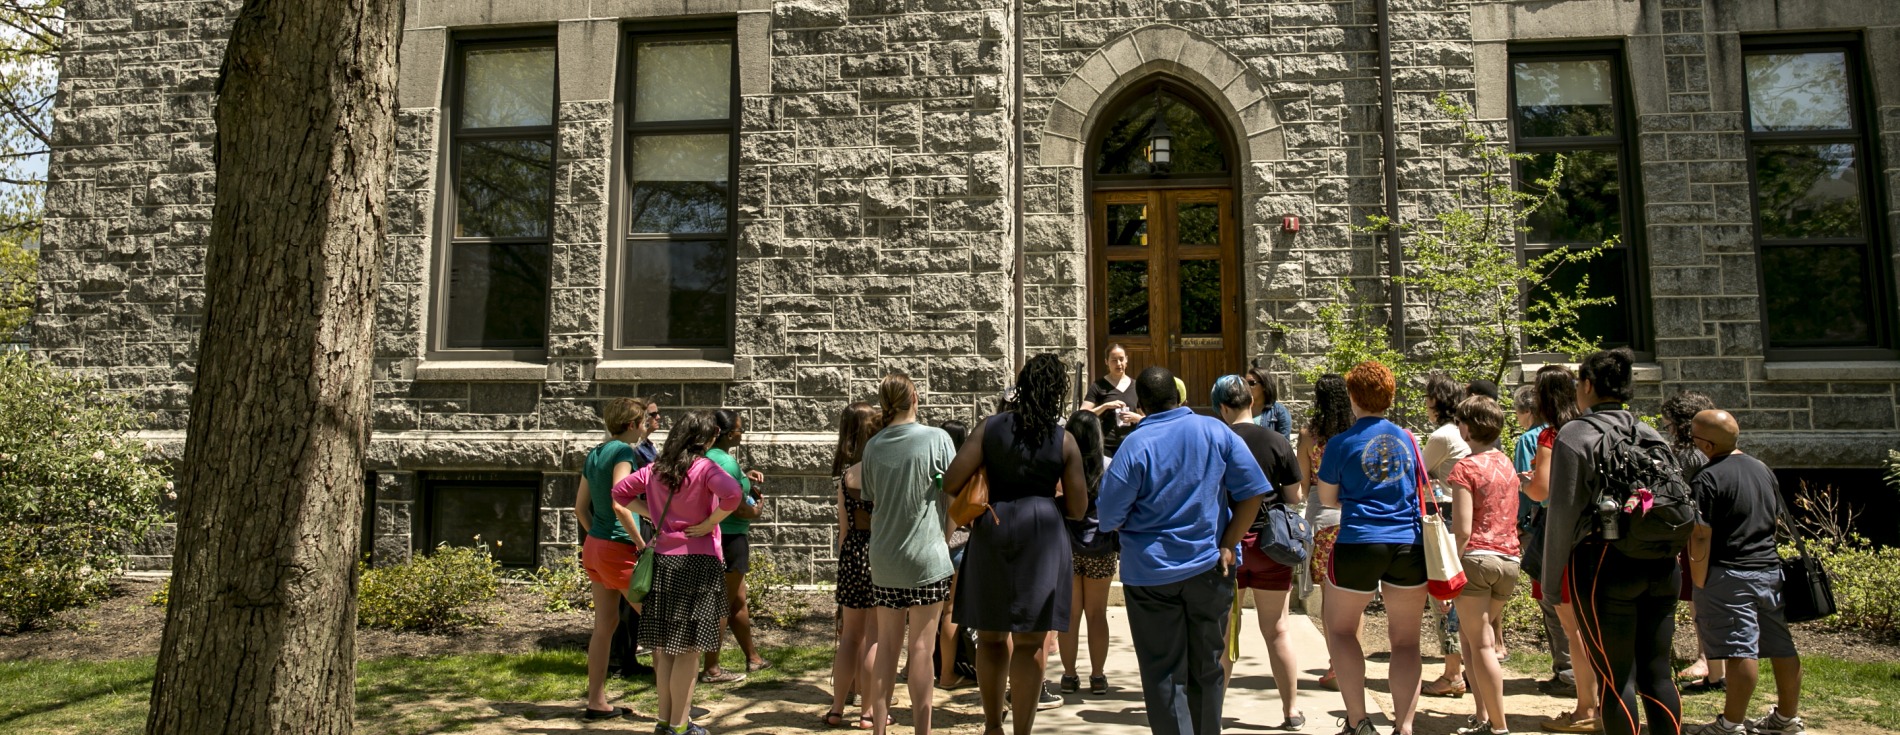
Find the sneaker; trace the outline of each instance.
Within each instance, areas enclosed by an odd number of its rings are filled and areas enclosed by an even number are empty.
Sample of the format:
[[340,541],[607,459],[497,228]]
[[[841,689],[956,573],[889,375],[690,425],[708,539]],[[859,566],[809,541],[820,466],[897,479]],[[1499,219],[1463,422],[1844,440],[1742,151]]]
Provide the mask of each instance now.
[[[1358,726],[1352,727],[1344,727],[1338,735],[1379,735],[1378,731],[1371,721],[1369,716],[1362,720]],[[1345,721],[1342,719],[1338,721],[1343,725]]]
[[1805,731],[1805,725],[1799,717],[1790,718],[1781,716],[1777,709],[1771,708],[1768,714],[1763,717],[1746,724],[1746,728],[1756,735],[1803,735]]
[[1052,691],[1049,682],[1045,681],[1041,683],[1040,693],[1037,705],[1038,710],[1047,710],[1063,706],[1065,700],[1059,695]]
[[1683,735],[1736,735],[1746,732],[1744,725],[1739,723],[1728,723],[1723,716],[1719,715],[1715,720],[1707,724],[1686,726],[1682,730]]
[[683,735],[709,735],[708,730],[697,723],[689,721],[688,727],[686,731]]
[[1576,688],[1574,682],[1565,680],[1554,675],[1551,679],[1538,681],[1537,687],[1540,693],[1553,697],[1566,698],[1572,698],[1576,696]]
[[1090,694],[1097,696],[1103,696],[1109,693],[1107,677],[1104,675],[1092,675],[1090,678]]
[[1060,691],[1065,694],[1074,693],[1078,692],[1080,688],[1080,680],[1078,675],[1066,674],[1060,678]]

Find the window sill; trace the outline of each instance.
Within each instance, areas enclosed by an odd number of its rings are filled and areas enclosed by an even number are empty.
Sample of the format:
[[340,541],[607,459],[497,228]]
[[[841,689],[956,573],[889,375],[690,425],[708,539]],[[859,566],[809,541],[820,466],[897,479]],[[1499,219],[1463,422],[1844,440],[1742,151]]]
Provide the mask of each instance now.
[[[1633,382],[1641,384],[1663,383],[1663,370],[1660,364],[1647,362],[1637,362],[1632,365],[1632,376]],[[1545,364],[1527,362],[1520,365],[1517,381],[1519,385],[1526,385],[1534,381],[1536,374]],[[1564,365],[1574,373],[1577,369],[1577,363],[1550,363]]]
[[668,380],[691,381],[731,381],[735,375],[735,367],[733,363],[691,359],[656,359],[652,360],[604,360],[595,365],[594,380],[604,382],[623,382]]
[[501,360],[493,361],[430,361],[424,360],[415,367],[415,380],[427,382],[539,382],[547,379],[547,366],[540,363]]
[[1900,360],[1878,361],[1820,361],[1764,362],[1763,367],[1766,379],[1770,381],[1807,382],[1876,381],[1900,380]]

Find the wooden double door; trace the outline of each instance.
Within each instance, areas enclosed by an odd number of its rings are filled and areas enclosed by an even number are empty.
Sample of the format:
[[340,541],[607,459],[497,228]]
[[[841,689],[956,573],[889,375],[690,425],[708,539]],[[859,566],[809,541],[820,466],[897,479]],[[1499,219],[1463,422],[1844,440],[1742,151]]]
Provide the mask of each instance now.
[[1100,357],[1110,344],[1120,344],[1128,351],[1130,375],[1157,363],[1168,368],[1188,384],[1190,405],[1202,406],[1214,379],[1243,369],[1241,291],[1232,190],[1224,189],[1160,189],[1097,191],[1092,197],[1090,244],[1092,276],[1091,307],[1092,374],[1101,374]]

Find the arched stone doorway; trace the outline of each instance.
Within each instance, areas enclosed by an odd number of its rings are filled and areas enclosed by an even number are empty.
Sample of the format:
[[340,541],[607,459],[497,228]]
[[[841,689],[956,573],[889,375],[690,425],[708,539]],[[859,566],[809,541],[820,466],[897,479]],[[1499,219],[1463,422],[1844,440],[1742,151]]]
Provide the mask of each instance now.
[[1236,178],[1242,159],[1234,138],[1211,104],[1191,86],[1158,74],[1126,88],[1097,120],[1084,157],[1089,213],[1089,340],[1099,351],[1120,343],[1129,354],[1131,372],[1156,364],[1167,367],[1197,390],[1221,375],[1237,371],[1245,361],[1243,291]]

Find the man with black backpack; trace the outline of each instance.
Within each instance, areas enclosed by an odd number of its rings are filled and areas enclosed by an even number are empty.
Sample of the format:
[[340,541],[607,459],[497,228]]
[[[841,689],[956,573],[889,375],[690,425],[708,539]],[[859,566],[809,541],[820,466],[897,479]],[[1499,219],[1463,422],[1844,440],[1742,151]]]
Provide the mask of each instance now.
[[1681,702],[1673,680],[1671,655],[1680,573],[1676,557],[1686,546],[1697,520],[1696,509],[1666,439],[1623,407],[1631,395],[1634,356],[1626,347],[1591,354],[1580,363],[1576,401],[1590,413],[1563,426],[1553,449],[1542,589],[1553,604],[1567,584],[1583,633],[1584,654],[1598,674],[1602,705],[1600,719],[1605,735],[1637,735],[1639,708],[1646,713],[1649,735],[1680,735]]

